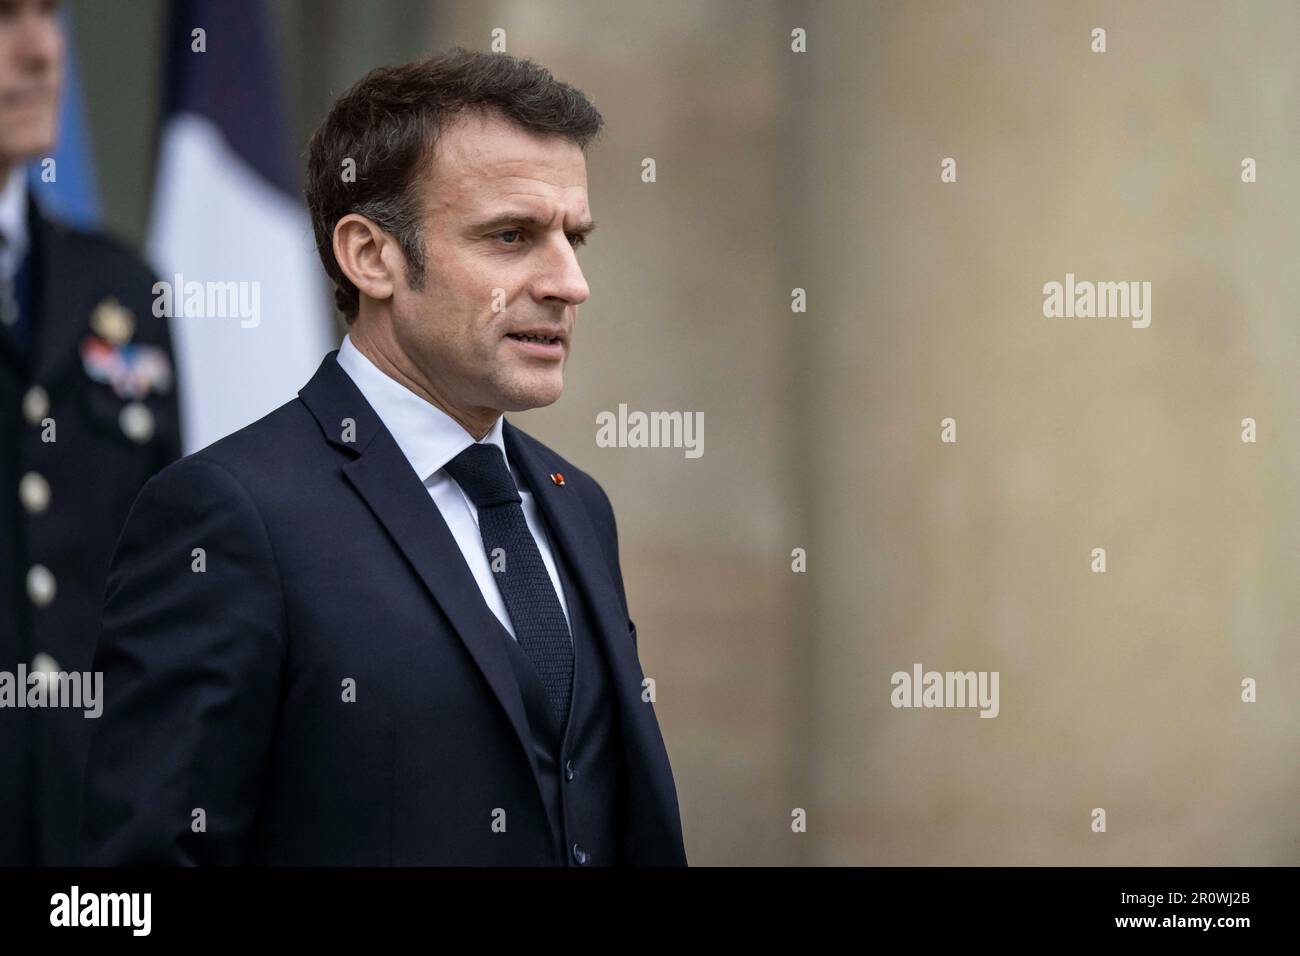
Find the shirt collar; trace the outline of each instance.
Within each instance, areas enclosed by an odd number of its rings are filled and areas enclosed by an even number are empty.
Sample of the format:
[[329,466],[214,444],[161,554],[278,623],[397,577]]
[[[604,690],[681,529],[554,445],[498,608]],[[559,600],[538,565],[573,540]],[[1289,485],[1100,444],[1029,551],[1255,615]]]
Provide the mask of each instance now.
[[[345,335],[339,349],[337,359],[378,415],[421,480],[425,481],[473,443],[474,439],[455,419],[379,369]],[[498,445],[510,466],[503,439],[503,416],[499,415],[481,443]]]
[[4,269],[6,278],[12,278],[26,253],[28,244],[27,201],[27,172],[25,164],[15,163],[0,193],[0,232],[6,237],[5,250],[0,256],[0,269]]

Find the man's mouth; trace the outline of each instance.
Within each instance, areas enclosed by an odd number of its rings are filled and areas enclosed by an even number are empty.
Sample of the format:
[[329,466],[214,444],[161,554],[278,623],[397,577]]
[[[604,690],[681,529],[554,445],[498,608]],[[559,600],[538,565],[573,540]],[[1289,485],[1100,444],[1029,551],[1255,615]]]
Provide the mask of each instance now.
[[46,87],[27,87],[8,90],[0,96],[0,103],[6,108],[20,108],[46,104],[54,101],[54,92],[52,88]]
[[560,344],[561,340],[559,337],[541,335],[524,333],[509,333],[507,336],[518,341],[529,342],[546,345],[553,345]]
[[519,352],[532,359],[550,362],[562,362],[566,354],[565,340],[563,336],[554,336],[541,333],[516,332],[507,333],[507,337],[517,343],[516,347]]

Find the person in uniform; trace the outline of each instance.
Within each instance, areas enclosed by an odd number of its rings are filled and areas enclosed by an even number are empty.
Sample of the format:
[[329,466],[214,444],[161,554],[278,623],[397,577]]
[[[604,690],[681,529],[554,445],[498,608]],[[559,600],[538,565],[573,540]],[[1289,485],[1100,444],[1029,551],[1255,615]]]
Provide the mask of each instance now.
[[0,461],[4,505],[0,513],[0,740],[0,866],[69,865],[74,861],[83,768],[96,722],[83,708],[49,706],[39,689],[66,675],[91,671],[110,558],[134,498],[148,478],[181,455],[179,419],[167,320],[152,315],[154,275],[138,256],[112,239],[60,225],[41,210],[40,184],[28,185],[25,164],[45,157],[55,141],[64,45],[56,5],[48,0],[6,0],[0,4]]

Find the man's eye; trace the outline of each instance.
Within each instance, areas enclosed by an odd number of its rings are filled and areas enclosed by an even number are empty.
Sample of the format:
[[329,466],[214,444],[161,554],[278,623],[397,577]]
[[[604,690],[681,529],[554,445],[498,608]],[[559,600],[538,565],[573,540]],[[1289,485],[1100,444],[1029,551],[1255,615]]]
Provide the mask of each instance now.
[[[522,230],[515,229],[500,232],[495,235],[496,238],[510,245],[519,244],[510,240],[509,237],[514,236],[523,236]],[[566,235],[574,249],[584,245],[588,242],[584,234],[578,233],[570,233]]]

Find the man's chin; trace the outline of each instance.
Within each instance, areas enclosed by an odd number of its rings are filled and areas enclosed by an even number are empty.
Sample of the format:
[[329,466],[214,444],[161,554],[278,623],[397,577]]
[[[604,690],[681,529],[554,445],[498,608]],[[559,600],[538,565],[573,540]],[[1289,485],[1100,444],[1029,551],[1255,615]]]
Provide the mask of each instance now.
[[47,157],[53,150],[57,132],[57,125],[52,118],[33,117],[34,110],[28,109],[0,110],[0,128],[4,131],[0,139],[0,153],[14,161],[21,162]]
[[558,401],[561,396],[564,384],[560,381],[553,384],[549,383],[536,385],[512,390],[504,396],[501,407],[503,411],[520,412],[551,405]]

